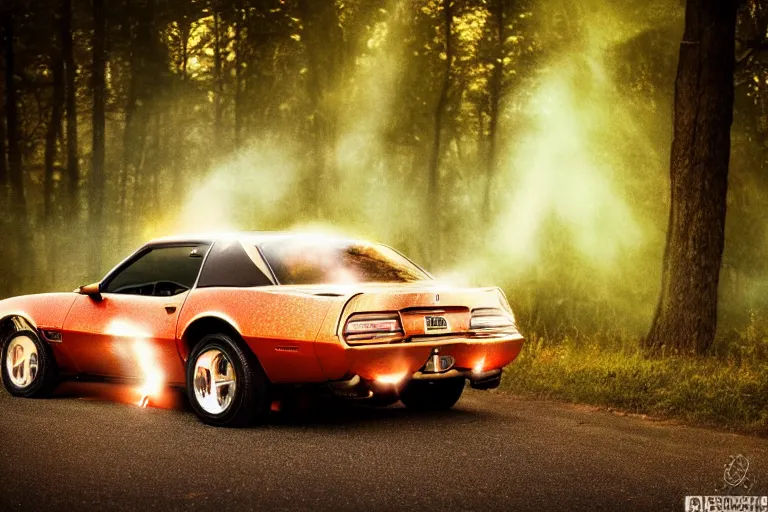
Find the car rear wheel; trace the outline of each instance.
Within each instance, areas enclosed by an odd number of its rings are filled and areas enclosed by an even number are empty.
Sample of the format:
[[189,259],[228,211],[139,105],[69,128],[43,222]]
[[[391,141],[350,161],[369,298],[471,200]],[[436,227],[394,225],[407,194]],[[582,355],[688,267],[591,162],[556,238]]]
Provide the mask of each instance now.
[[30,330],[14,332],[6,341],[2,351],[2,377],[5,388],[11,395],[19,397],[36,398],[50,396],[58,384],[58,370],[50,347],[40,339],[36,333]]
[[420,410],[443,410],[450,409],[459,400],[464,388],[465,380],[462,376],[457,378],[429,380],[413,380],[408,382],[400,392],[400,400],[409,408]]
[[244,350],[231,336],[224,334],[206,335],[194,348],[188,360],[186,376],[188,397],[193,409],[204,422],[211,425],[232,427],[243,426],[263,421],[269,412],[268,379],[254,355]]

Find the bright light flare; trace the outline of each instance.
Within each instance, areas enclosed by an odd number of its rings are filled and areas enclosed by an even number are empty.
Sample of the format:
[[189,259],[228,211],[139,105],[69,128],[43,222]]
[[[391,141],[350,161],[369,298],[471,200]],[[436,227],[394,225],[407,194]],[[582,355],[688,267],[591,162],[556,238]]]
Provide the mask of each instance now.
[[484,371],[485,359],[484,357],[477,361],[473,368],[473,373],[478,374],[482,373]]
[[141,407],[146,407],[152,397],[157,397],[161,392],[163,388],[165,380],[164,374],[158,366],[154,348],[151,344],[144,339],[136,339],[133,344],[134,355],[137,362],[143,378],[143,383],[137,390],[140,395],[140,400],[136,403]]
[[143,327],[124,320],[115,320],[109,324],[106,330],[106,334],[119,338],[133,338],[133,342],[129,346],[125,340],[117,342],[118,352],[125,357],[130,358],[121,348],[131,346],[133,359],[137,364],[143,381],[137,390],[141,398],[135,403],[141,407],[147,407],[151,398],[157,398],[163,390],[165,380],[165,376],[158,363],[155,347],[148,341],[151,337],[150,333]]
[[149,338],[150,334],[139,326],[127,321],[121,320],[114,320],[106,328],[105,333],[110,336],[119,337],[142,338]]
[[400,372],[402,373],[381,375],[376,377],[375,381],[380,384],[389,385],[395,385],[400,383],[406,376],[408,372]]

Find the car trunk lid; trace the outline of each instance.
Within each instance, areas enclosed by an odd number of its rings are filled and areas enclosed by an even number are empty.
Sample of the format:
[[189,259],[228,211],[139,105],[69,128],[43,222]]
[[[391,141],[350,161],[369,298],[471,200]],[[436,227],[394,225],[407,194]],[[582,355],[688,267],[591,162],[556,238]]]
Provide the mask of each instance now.
[[473,310],[483,308],[504,308],[503,297],[497,288],[459,288],[407,284],[394,286],[362,286],[349,298],[339,323],[341,330],[352,314],[398,313],[406,338],[458,334],[469,332],[470,317]]

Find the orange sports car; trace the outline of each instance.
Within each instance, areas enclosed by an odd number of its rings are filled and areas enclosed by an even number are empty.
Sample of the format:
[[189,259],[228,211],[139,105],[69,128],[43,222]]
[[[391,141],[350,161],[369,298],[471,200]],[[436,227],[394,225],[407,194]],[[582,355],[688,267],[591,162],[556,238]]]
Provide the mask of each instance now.
[[498,387],[503,367],[515,359],[524,343],[508,303],[500,288],[452,288],[436,283],[430,274],[393,249],[376,243],[296,233],[240,233],[223,235],[174,237],[151,241],[113,269],[101,281],[72,292],[32,295],[0,300],[0,334],[3,384],[10,394],[24,398],[50,394],[62,379],[92,379],[137,382],[145,398],[167,386],[185,388],[192,407],[204,422],[214,425],[245,425],[266,417],[274,391],[285,385],[312,384],[337,395],[384,405],[401,400],[408,408],[447,409],[459,400],[467,380],[473,388],[486,389]]

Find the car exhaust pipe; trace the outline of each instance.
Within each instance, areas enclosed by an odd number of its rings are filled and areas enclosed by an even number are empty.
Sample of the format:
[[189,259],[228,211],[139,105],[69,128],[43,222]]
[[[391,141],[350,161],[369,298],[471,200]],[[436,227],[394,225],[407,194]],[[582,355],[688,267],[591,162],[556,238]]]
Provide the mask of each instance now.
[[366,399],[372,397],[373,393],[370,389],[361,379],[359,375],[355,375],[347,380],[335,381],[328,383],[329,388],[335,396],[347,399]]
[[499,387],[501,381],[502,373],[500,369],[484,372],[478,374],[474,373],[470,379],[470,385],[473,389],[484,390],[494,389]]

